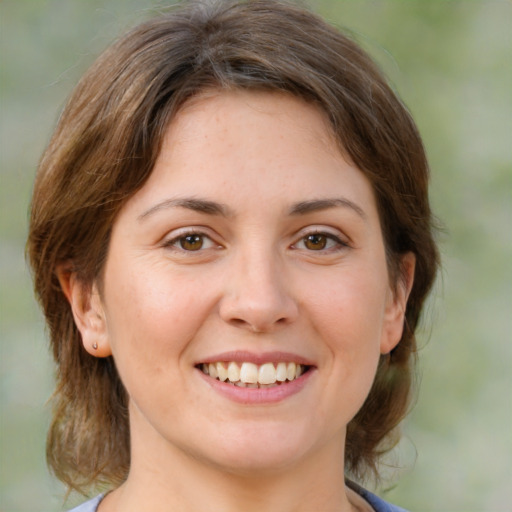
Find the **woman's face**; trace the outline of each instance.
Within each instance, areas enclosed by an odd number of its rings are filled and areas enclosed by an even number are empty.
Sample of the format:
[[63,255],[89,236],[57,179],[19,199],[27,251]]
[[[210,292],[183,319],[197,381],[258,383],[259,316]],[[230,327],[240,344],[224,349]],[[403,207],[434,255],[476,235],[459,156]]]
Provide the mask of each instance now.
[[[380,354],[389,352],[400,339],[407,292],[393,293],[387,270],[385,252],[375,200],[369,182],[362,173],[342,156],[331,136],[325,116],[315,107],[287,95],[236,91],[213,93],[191,101],[171,123],[153,173],[140,191],[127,202],[114,224],[101,294],[92,296],[88,306],[94,328],[81,327],[85,346],[92,353],[112,353],[129,396],[133,461],[169,460],[173,457],[203,462],[232,471],[274,471],[295,464],[342,457],[346,425],[361,407],[371,387]],[[96,341],[100,346],[97,352],[90,347]]]

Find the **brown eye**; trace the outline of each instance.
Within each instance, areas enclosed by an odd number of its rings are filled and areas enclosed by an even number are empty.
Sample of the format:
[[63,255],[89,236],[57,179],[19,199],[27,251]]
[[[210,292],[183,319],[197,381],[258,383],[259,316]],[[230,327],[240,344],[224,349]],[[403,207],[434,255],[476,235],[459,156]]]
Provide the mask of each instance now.
[[312,250],[322,250],[326,247],[328,239],[326,235],[322,234],[310,234],[304,238],[304,244],[307,249]]
[[200,250],[203,246],[203,235],[193,234],[189,235],[179,238],[179,244],[181,248],[187,251],[195,251]]

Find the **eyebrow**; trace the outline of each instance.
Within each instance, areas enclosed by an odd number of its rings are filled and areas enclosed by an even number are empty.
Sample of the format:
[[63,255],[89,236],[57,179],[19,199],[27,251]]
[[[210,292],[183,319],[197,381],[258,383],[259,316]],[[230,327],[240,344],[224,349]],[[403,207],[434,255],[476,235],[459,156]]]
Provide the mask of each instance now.
[[290,210],[290,215],[302,215],[337,207],[342,207],[351,209],[364,220],[367,220],[367,216],[363,209],[353,202],[345,198],[329,198],[325,199],[316,199],[297,203],[292,206]]
[[[138,216],[139,222],[143,220],[159,211],[170,208],[183,208],[210,215],[216,215],[226,217],[235,216],[228,206],[224,204],[209,200],[197,198],[171,198],[163,201],[146,210]],[[366,213],[356,204],[345,198],[328,198],[326,199],[317,199],[295,203],[289,210],[289,215],[304,215],[310,213],[337,207],[341,207],[350,208],[364,220],[368,219]]]
[[196,198],[171,198],[163,201],[153,206],[138,216],[138,220],[141,221],[161,210],[178,207],[192,210],[201,213],[212,215],[219,215],[225,217],[232,216],[231,210],[224,204],[208,200]]

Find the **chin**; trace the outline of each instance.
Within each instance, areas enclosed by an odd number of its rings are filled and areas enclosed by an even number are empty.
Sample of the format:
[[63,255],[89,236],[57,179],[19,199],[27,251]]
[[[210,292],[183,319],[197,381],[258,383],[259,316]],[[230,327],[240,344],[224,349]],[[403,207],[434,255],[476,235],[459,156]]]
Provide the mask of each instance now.
[[[262,475],[279,472],[288,469],[295,464],[302,458],[306,457],[311,445],[311,436],[305,437],[301,429],[291,428],[287,425],[283,428],[278,428],[274,425],[263,426],[259,425],[244,425],[242,430],[227,429],[223,434],[222,438],[209,447],[209,458],[212,464],[222,468],[231,473],[249,473],[253,476],[258,473]],[[212,453],[211,449],[212,446],[216,447]]]

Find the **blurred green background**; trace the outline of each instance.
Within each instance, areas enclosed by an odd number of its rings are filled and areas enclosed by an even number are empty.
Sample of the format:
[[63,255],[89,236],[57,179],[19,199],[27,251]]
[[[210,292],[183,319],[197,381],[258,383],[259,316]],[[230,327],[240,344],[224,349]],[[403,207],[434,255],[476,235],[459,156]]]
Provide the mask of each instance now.
[[[512,5],[509,1],[455,0],[311,0],[310,6],[336,24],[351,30],[354,36],[379,62],[411,110],[422,132],[432,166],[432,204],[447,230],[440,238],[444,267],[427,312],[420,337],[420,390],[418,403],[405,425],[405,437],[390,463],[389,472],[396,480],[382,495],[412,511],[493,512],[511,511],[512,443],[512,208]],[[0,2],[1,72],[1,140],[0,207],[1,423],[0,512],[35,512],[60,511],[63,507],[63,488],[48,475],[44,459],[45,435],[49,419],[46,401],[52,392],[52,370],[42,318],[32,297],[31,282],[23,256],[30,191],[38,158],[47,143],[63,103],[77,79],[102,48],[135,23],[154,14],[165,3],[148,0],[4,0]],[[68,507],[80,499],[71,496]]]

